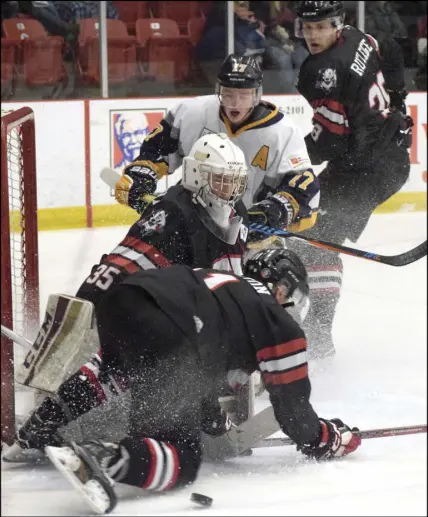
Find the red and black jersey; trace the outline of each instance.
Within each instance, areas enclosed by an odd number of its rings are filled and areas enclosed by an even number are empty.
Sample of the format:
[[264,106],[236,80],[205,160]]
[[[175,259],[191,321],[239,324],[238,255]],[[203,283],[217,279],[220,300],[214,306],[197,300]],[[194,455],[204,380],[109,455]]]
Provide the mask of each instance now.
[[123,283],[141,287],[153,297],[157,305],[175,324],[188,341],[196,345],[201,368],[210,376],[225,379],[227,371],[241,369],[249,373],[257,369],[261,371],[277,419],[283,431],[298,443],[310,443],[315,441],[319,434],[319,420],[309,401],[311,391],[306,354],[306,339],[303,331],[295,321],[276,301],[265,285],[250,278],[243,278],[227,272],[208,269],[193,270],[182,266],[173,266],[167,269],[146,271],[129,276]]
[[401,85],[401,81],[393,74],[382,57],[377,41],[371,36],[365,34],[353,27],[346,26],[341,32],[337,42],[324,52],[308,56],[300,70],[297,88],[313,108],[313,130],[305,139],[312,163],[317,164],[338,158],[352,160],[356,157],[371,153],[378,140],[393,140],[396,128],[391,126],[387,111],[390,105],[387,81],[396,89]]
[[239,201],[235,206],[236,214],[242,217],[241,229],[234,244],[228,244],[212,233],[203,223],[198,212],[199,207],[192,202],[192,193],[180,185],[170,187],[165,194],[155,199],[137,222],[132,225],[124,239],[109,254],[103,255],[101,262],[94,267],[90,275],[83,283],[76,296],[92,301],[95,305],[104,292],[112,285],[118,283],[127,276],[141,270],[164,268],[178,263],[192,267],[206,267],[231,271],[237,274],[242,274],[242,263],[248,231],[247,226],[247,213],[243,204]]

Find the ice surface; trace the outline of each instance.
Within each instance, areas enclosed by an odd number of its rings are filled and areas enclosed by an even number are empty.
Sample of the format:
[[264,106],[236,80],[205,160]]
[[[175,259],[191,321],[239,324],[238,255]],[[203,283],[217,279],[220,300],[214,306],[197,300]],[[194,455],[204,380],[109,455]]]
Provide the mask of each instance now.
[[[427,515],[427,457],[426,434],[401,437],[366,440],[357,452],[339,461],[320,464],[304,459],[293,447],[259,449],[250,457],[231,460],[222,464],[203,464],[197,481],[192,487],[176,494],[158,494],[122,486],[118,488],[120,500],[112,515],[350,515]],[[331,365],[315,362],[310,365],[313,389],[312,402],[319,415],[327,418],[340,417],[347,423],[362,429],[426,423],[427,395],[426,383],[427,327],[427,258],[399,269],[345,256],[343,290],[334,326],[337,354]],[[51,292],[74,293],[101,255],[111,250],[126,233],[126,227],[40,233],[41,276],[41,301],[43,310]],[[90,515],[85,505],[67,482],[49,465],[33,467],[2,464],[2,516],[29,515]],[[375,215],[357,245],[363,249],[388,254],[403,253],[427,238],[426,214],[405,213],[393,215]],[[203,509],[190,501],[190,492],[199,492],[214,498],[211,509]],[[264,395],[256,400],[260,410],[269,403]]]

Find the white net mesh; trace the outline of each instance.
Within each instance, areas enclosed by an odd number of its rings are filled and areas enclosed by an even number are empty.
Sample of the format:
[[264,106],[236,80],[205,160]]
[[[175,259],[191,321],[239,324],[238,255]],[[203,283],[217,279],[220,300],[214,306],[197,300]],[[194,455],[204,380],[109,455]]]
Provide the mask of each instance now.
[[[12,301],[12,318],[11,327],[16,333],[33,340],[38,323],[38,315],[33,314],[30,306],[29,297],[34,295],[29,292],[27,253],[37,254],[37,250],[28,245],[26,230],[30,226],[25,216],[38,217],[34,213],[26,212],[26,203],[24,194],[26,185],[24,162],[24,151],[30,142],[24,142],[23,124],[18,124],[7,131],[7,137],[2,144],[2,154],[6,151],[7,159],[7,182],[9,222],[10,262],[10,273]],[[35,391],[15,383],[15,413],[18,418],[27,414],[35,404]],[[14,371],[22,364],[27,350],[14,343]],[[4,238],[6,234],[4,226],[8,223],[2,219],[2,237]],[[2,203],[7,203],[4,198],[6,189],[2,188]],[[6,259],[2,256],[2,272],[4,275],[3,263]],[[8,245],[3,241],[2,250]],[[8,113],[2,110],[2,117]],[[2,324],[4,318],[2,308]],[[9,303],[7,311],[11,310]],[[2,296],[5,294],[2,287]]]
[[22,159],[22,143],[20,127],[13,129],[8,133],[7,143],[9,202],[10,228],[11,267],[12,285],[13,317],[13,327],[15,331],[21,335],[25,333],[24,307],[25,299],[25,236],[24,232],[25,222],[25,211],[23,195],[24,184],[22,170],[23,170]]

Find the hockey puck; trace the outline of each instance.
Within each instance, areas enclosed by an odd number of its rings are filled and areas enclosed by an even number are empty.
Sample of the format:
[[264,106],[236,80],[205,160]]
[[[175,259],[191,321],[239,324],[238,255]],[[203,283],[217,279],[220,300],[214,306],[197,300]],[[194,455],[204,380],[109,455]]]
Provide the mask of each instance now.
[[191,501],[205,507],[211,507],[212,503],[213,503],[213,499],[207,496],[197,493],[192,493],[191,496]]

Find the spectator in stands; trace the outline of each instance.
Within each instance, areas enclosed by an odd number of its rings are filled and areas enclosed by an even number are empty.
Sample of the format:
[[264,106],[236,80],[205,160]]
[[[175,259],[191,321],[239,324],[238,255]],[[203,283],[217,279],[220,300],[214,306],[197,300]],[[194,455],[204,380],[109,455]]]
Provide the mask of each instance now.
[[[218,60],[223,61],[226,55],[226,40],[227,36],[226,15],[226,6],[224,2],[215,2],[210,14],[207,19],[205,27],[204,33],[196,49],[196,55],[202,61],[211,61]],[[249,49],[254,50],[259,49],[261,54],[264,50],[262,44],[264,39],[263,30],[263,26],[259,27],[257,23],[252,24],[249,20],[250,16],[249,10],[236,4],[234,21],[235,27],[235,53],[244,54]],[[218,72],[218,67],[216,67],[216,77]]]
[[[57,10],[60,17],[65,23],[76,24],[81,20],[87,18],[99,18],[99,1],[62,1],[57,1],[47,2],[53,4]],[[114,19],[118,19],[118,13],[111,1],[107,1],[107,18]]]
[[[265,35],[266,26],[264,22],[255,17],[254,12],[250,11],[245,3],[235,4],[235,16],[234,20],[235,26],[235,53],[242,55],[258,55],[264,67],[271,68],[278,71],[276,82],[278,93],[292,92],[294,75],[291,55],[294,49],[286,45],[286,41],[281,41]],[[226,54],[226,38],[227,32],[225,2],[216,2],[208,18],[203,36],[196,48],[196,55],[210,83],[215,84],[219,68]]]
[[399,16],[388,1],[370,1],[365,3],[366,10],[365,27],[365,32],[372,35],[379,41],[389,38],[398,39],[407,39],[408,36],[406,28]]
[[[218,71],[227,53],[227,27],[226,6],[226,2],[214,2],[213,6],[210,13],[207,18],[204,32],[196,48],[196,56],[207,79],[210,84],[214,85],[217,79]],[[244,32],[250,28],[248,22],[246,21],[235,12],[234,22],[235,26],[235,51],[243,54],[246,50],[245,36]],[[239,10],[239,6],[235,6],[235,11]]]
[[[290,2],[283,2],[271,1],[269,2],[250,2],[250,8],[254,10],[255,17],[265,23],[265,28],[264,32],[269,49],[264,56],[264,64],[266,68],[280,69],[283,70],[283,79],[286,85],[286,91],[296,93],[295,82],[296,78],[301,65],[309,54],[306,48],[300,40],[294,39],[294,16],[287,4]],[[287,20],[287,27],[280,24],[280,20],[284,21]],[[282,63],[281,68],[276,65],[277,62]]]
[[74,47],[77,40],[79,30],[77,26],[62,20],[53,2],[51,1],[17,1],[19,13],[26,14],[40,22],[48,33],[53,36],[60,36],[72,47]]
[[1,21],[3,22],[4,19],[16,18],[19,12],[19,10],[18,1],[2,1],[1,4]]

